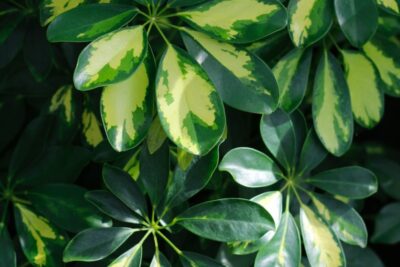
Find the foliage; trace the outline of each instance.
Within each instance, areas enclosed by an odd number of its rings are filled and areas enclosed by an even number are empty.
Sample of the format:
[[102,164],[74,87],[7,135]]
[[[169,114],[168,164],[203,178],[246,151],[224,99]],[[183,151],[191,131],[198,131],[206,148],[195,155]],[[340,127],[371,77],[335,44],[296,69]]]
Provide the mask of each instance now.
[[[397,152],[381,145],[358,143],[357,135],[376,127],[384,116],[385,96],[400,97],[400,55],[398,35],[400,31],[400,2],[396,0],[129,0],[8,0],[0,3],[0,116],[3,127],[0,138],[0,266],[267,266],[384,266],[369,244],[395,244],[400,242],[400,183],[397,175],[400,168]],[[369,209],[368,202],[379,204]]]

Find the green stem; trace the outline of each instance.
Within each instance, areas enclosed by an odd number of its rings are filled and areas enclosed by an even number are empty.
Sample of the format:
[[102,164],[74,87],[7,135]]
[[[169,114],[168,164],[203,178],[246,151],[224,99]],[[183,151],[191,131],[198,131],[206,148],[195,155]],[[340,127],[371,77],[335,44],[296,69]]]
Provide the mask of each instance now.
[[157,261],[158,262],[160,262],[159,249],[159,247],[157,237],[154,231],[153,232],[153,236],[155,249],[155,253]]
[[7,0],[8,2],[12,4],[21,9],[26,9],[26,7],[17,2],[13,0]]
[[292,187],[293,191],[294,192],[297,199],[301,206],[305,206],[305,205],[301,199],[295,187]]
[[151,19],[151,16],[150,16],[144,12],[139,9],[136,9],[136,13],[137,12],[142,15],[149,19]]
[[160,235],[160,237],[164,239],[178,255],[182,256],[184,255],[182,251],[173,244],[173,242],[172,242],[161,232],[157,232],[158,235]]
[[158,23],[154,23],[155,26],[164,40],[168,46],[171,46],[171,44],[166,37],[160,28],[157,24]]
[[342,54],[343,54],[343,52],[341,48],[340,48],[331,34],[328,35],[330,39],[338,51]]
[[0,222],[2,224],[4,224],[5,220],[7,215],[9,202],[10,202],[8,198],[5,203],[3,212]]
[[291,195],[290,187],[289,187],[286,198],[285,208],[285,212],[288,212],[290,207],[290,193]]

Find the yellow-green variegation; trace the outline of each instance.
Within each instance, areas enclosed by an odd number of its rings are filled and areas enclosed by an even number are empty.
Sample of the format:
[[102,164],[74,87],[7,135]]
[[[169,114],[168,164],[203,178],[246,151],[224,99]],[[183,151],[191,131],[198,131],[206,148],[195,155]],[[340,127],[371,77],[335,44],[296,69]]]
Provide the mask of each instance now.
[[300,223],[304,246],[306,251],[309,262],[312,267],[342,267],[346,266],[345,258],[341,244],[333,231],[329,227],[327,223],[310,208],[302,204],[300,211]]
[[211,150],[218,142],[223,135],[225,124],[225,116],[222,103],[214,86],[209,79],[207,75],[197,62],[192,59],[186,52],[169,44],[160,62],[156,82],[156,95],[158,112],[161,123],[166,133],[172,141],[185,150],[195,155],[205,154]]
[[223,101],[227,104],[235,108],[248,112],[258,113],[262,114],[271,113],[276,109],[278,96],[278,87],[274,77],[270,69],[260,58],[244,49],[236,47],[230,44],[221,42],[211,38],[202,33],[187,29],[182,35],[186,46],[189,52],[205,70],[216,87]]
[[389,39],[385,39],[381,37],[377,36],[363,46],[363,50],[368,57],[373,61],[379,72],[381,78],[385,85],[384,88],[385,92],[393,96],[400,96],[400,48],[399,44]]
[[302,49],[294,49],[282,58],[273,68],[273,73],[275,76],[278,83],[279,91],[279,107],[288,112],[294,111],[301,103],[304,97],[307,87],[312,54],[310,50],[305,51]]
[[108,140],[114,149],[118,151],[124,151],[132,148],[139,144],[145,136],[152,120],[153,108],[153,93],[152,86],[153,84],[151,74],[152,70],[151,57],[147,57],[150,59],[145,60],[132,75],[125,80],[105,87],[102,93],[101,100],[101,111],[103,123],[106,131]]
[[82,113],[82,132],[86,143],[93,148],[98,146],[104,139],[99,120],[98,120],[96,115],[93,111],[88,108],[85,108]]
[[361,126],[368,128],[374,127],[382,118],[384,109],[384,95],[383,95],[381,79],[377,70],[373,63],[362,53],[348,50],[342,51],[345,67],[345,74],[350,93],[351,105],[354,118]]
[[74,82],[76,89],[84,91],[98,87],[120,82],[131,76],[139,67],[147,53],[147,36],[144,31],[142,26],[134,26],[136,27],[125,28],[111,32],[93,41],[83,50],[79,56],[77,65],[74,74]]
[[80,5],[89,2],[88,0],[43,0],[42,2],[41,0],[40,11],[40,20],[42,25],[46,25],[52,21],[59,15]]
[[317,134],[322,143],[329,152],[337,156],[343,155],[349,148],[351,144],[353,135],[353,122],[349,90],[345,80],[344,75],[336,59],[325,50],[319,62],[314,82],[313,101],[312,107],[314,126]]
[[332,15],[333,12],[332,7],[332,1],[322,0],[291,0],[288,7],[288,13],[289,17],[288,26],[289,34],[295,46],[300,47],[306,47],[316,42],[325,36],[325,35],[329,30],[333,22]]
[[50,101],[49,111],[50,113],[54,113],[58,112],[59,115],[63,122],[70,126],[73,124],[75,116],[75,103],[73,97],[73,88],[71,85],[67,85],[61,87],[55,92]]
[[142,247],[142,243],[139,243],[129,250],[124,253],[107,266],[110,267],[139,267],[141,266],[143,250]]
[[377,0],[377,2],[378,6],[391,13],[398,15],[400,15],[400,4],[399,0]]
[[64,234],[45,218],[39,215],[26,206],[21,204],[15,204],[15,211],[16,227],[24,254],[32,265],[37,267],[52,266],[62,266],[62,254],[64,247],[68,241],[66,236]]
[[183,19],[196,28],[208,34],[217,39],[234,43],[244,43],[257,40],[281,29],[286,26],[287,16],[286,11],[282,4],[277,0],[212,0],[190,9],[178,13]]

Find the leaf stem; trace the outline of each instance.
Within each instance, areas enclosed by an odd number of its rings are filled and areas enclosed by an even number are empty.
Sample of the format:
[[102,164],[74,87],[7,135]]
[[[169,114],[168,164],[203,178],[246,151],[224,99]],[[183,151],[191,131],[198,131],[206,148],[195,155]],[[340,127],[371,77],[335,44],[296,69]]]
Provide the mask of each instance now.
[[159,249],[159,247],[157,237],[155,232],[153,230],[153,236],[155,249],[155,253],[157,262],[160,262]]
[[343,54],[343,52],[341,48],[340,48],[331,34],[328,34],[329,37],[335,47],[338,51],[339,52],[342,54]]
[[151,20],[151,16],[150,16],[144,12],[139,9],[136,9],[136,13],[137,12],[142,15],[149,19],[150,20]]
[[290,207],[290,194],[291,196],[290,186],[287,192],[285,207],[285,212],[288,212]]
[[173,242],[172,242],[161,232],[157,232],[158,235],[160,235],[160,237],[164,239],[171,247],[178,255],[182,256],[184,255],[182,251],[173,244]]
[[10,202],[8,198],[5,203],[3,212],[0,222],[2,224],[4,223],[7,215],[9,202]]
[[164,40],[168,46],[171,46],[171,44],[164,34],[160,28],[157,23],[154,23],[154,25],[157,29]]
[[291,187],[293,188],[293,192],[294,192],[297,199],[301,206],[305,206],[305,205],[301,199],[301,198],[297,191],[295,187]]

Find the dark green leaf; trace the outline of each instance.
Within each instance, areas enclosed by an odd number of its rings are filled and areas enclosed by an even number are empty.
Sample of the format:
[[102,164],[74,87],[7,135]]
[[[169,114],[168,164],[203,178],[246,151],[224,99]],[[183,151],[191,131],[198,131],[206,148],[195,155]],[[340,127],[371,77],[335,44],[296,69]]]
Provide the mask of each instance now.
[[378,256],[372,249],[368,248],[364,248],[364,249],[354,246],[346,245],[344,243],[343,247],[345,252],[346,258],[346,266],[349,267],[363,267],[367,266],[372,267],[384,267],[384,265]]
[[208,257],[207,256],[191,252],[187,252],[185,251],[183,255],[180,258],[183,267],[220,267],[224,266],[222,265],[213,259]]
[[219,166],[219,170],[229,172],[237,183],[247,187],[263,187],[271,185],[277,182],[283,175],[278,167],[273,160],[263,153],[251,148],[240,147],[229,151],[222,160]]
[[29,191],[28,195],[31,200],[34,207],[54,223],[67,231],[76,233],[90,227],[110,227],[112,224],[111,220],[107,219],[92,206],[84,197],[86,190],[83,188],[75,185],[61,184],[46,184],[48,185],[41,186]]
[[129,174],[115,167],[108,165],[104,165],[103,170],[103,178],[104,182],[108,189],[133,211],[139,215],[143,216],[147,216],[147,207],[144,196],[135,182],[130,176]]
[[308,133],[307,137],[302,148],[300,158],[298,169],[298,173],[306,173],[313,170],[316,167],[325,159],[328,153],[321,143],[316,134],[313,128]]
[[98,191],[93,191],[85,193],[85,198],[89,201],[101,211],[114,219],[124,222],[136,224],[140,223],[141,219],[136,216],[129,208],[117,198],[112,194],[107,191],[103,190],[96,190]]
[[368,41],[372,37],[376,30],[378,25],[378,12],[376,4],[374,0],[335,0],[334,2],[336,14],[337,19],[342,30],[344,34],[351,44],[357,47],[360,47]]
[[245,241],[254,240],[258,239],[268,231],[274,229],[274,223],[270,214],[260,205],[244,199],[220,199],[199,204],[190,208],[175,218],[175,221],[188,230],[202,237],[222,242]]
[[399,177],[400,169],[400,165],[396,162],[392,160],[384,158],[377,158],[375,157],[368,160],[367,164],[368,168],[372,170],[376,175],[378,179],[379,184],[385,193],[391,197],[400,200],[400,175]]
[[0,30],[0,44],[1,44],[8,38],[15,28],[16,28],[23,18],[23,14],[21,11],[20,13],[18,9],[10,9],[6,10],[2,11],[2,12],[0,16],[0,25],[2,25],[1,29]]
[[15,138],[20,130],[24,124],[25,118],[25,106],[23,101],[16,98],[2,98],[0,101],[0,120],[2,125],[8,129],[5,131],[0,131],[0,151],[2,151],[9,143],[11,141]]
[[126,24],[136,15],[136,11],[132,6],[128,6],[115,4],[91,4],[87,5],[79,6],[60,15],[49,25],[47,32],[47,37],[50,42],[84,42],[91,41],[100,36],[109,32],[117,29]]
[[94,228],[85,230],[76,235],[68,244],[65,249],[63,258],[64,262],[81,261],[90,262],[100,260],[108,256],[123,244],[135,231],[134,229],[123,227],[114,227],[110,228]]
[[359,199],[365,198],[373,194],[377,191],[377,178],[372,172],[367,169],[361,167],[355,166],[349,166],[351,167],[346,167],[329,170],[318,174],[306,180],[307,182],[320,188],[332,194],[335,194],[350,198]]
[[0,249],[1,247],[0,254],[0,259],[1,259],[0,263],[0,267],[16,267],[16,254],[14,249],[14,245],[10,237],[6,227],[3,223],[0,223]]
[[376,243],[390,244],[394,244],[400,241],[400,202],[395,202],[387,205],[383,207],[377,215],[375,222],[375,226],[374,231],[372,237],[372,241]]

